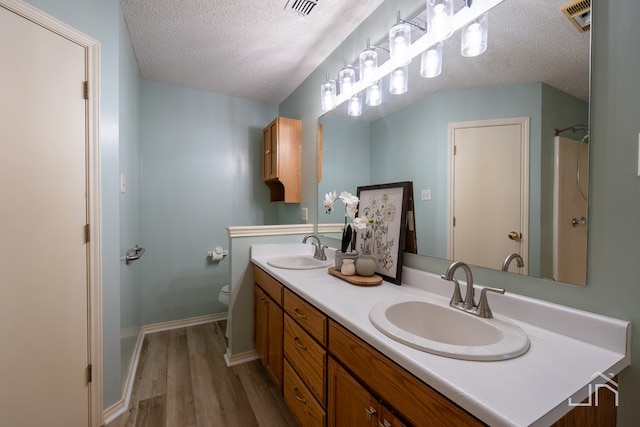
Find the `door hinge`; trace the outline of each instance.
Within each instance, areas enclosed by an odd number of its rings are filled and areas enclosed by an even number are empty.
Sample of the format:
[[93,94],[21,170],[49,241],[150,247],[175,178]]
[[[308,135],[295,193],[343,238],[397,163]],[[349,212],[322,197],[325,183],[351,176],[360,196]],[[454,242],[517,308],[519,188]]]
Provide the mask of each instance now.
[[84,81],[83,84],[83,98],[86,100],[90,99],[89,98],[89,83],[88,81]]
[[92,366],[93,365],[89,364],[86,369],[87,375],[87,383],[91,383],[92,381]]
[[90,225],[88,224],[87,223],[84,227],[84,229],[85,243],[89,243],[90,239]]
[[453,227],[457,226],[456,225],[456,217],[453,217]]
[[453,147],[453,155],[457,155],[457,147],[455,144]]

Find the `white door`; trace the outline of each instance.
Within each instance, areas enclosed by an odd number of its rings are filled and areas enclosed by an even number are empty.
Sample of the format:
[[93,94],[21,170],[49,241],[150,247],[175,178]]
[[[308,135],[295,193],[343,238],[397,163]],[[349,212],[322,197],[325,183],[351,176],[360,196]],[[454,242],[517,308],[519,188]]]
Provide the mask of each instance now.
[[89,362],[88,289],[87,247],[84,230],[87,223],[87,109],[83,94],[86,65],[84,48],[0,6],[0,164],[0,424],[10,426],[51,426],[72,427],[89,425],[89,387],[87,383],[87,367]]
[[500,269],[505,258],[512,253],[519,253],[525,262],[525,267],[518,269],[514,261],[509,270],[527,275],[528,264],[528,118],[513,119],[454,123],[450,123],[450,143],[452,147],[451,202],[450,259],[495,269]]
[[554,187],[554,243],[553,248],[554,260],[554,280],[569,283],[586,285],[587,238],[588,180],[588,144],[561,137],[555,137]]

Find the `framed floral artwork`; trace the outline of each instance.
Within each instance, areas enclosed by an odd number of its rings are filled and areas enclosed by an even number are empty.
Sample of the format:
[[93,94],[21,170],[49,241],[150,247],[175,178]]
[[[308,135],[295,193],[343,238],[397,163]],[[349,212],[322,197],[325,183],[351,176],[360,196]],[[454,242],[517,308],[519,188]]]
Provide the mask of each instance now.
[[365,220],[367,225],[365,229],[356,231],[356,250],[362,255],[371,255],[376,263],[376,272],[386,280],[396,284],[401,285],[403,258],[407,228],[407,213],[409,202],[409,193],[412,188],[412,183],[408,181],[394,183],[364,186],[356,188],[359,202],[357,217]]

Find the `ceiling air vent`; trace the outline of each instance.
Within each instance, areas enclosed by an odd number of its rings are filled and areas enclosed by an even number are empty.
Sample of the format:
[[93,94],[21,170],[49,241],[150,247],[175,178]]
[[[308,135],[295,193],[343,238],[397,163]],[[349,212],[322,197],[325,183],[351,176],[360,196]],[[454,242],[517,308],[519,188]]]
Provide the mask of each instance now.
[[318,2],[318,0],[289,0],[286,5],[284,9],[289,9],[299,14],[304,16],[308,16],[314,9]]
[[564,14],[579,31],[586,32],[590,30],[591,17],[590,4],[591,0],[575,0],[565,5],[561,9]]

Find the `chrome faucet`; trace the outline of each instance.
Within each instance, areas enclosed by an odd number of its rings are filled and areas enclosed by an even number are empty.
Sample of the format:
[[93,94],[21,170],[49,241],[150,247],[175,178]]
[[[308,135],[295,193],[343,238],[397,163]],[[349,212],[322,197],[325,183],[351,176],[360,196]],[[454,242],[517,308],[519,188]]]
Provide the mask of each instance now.
[[[442,279],[454,282],[454,293],[450,302],[450,306],[477,316],[484,318],[492,318],[493,316],[486,297],[487,292],[494,292],[504,294],[506,290],[497,288],[485,287],[482,289],[480,299],[478,305],[475,304],[474,297],[474,292],[473,279],[471,270],[467,264],[460,261],[451,263],[445,274],[441,276]],[[459,282],[453,277],[455,272],[458,268],[462,268],[466,276],[466,295],[464,300],[462,300]]]
[[519,254],[515,253],[511,253],[513,254],[508,255],[503,262],[502,267],[502,271],[508,271],[511,261],[515,259],[517,263],[517,267],[519,268],[523,268],[524,266],[524,262],[522,258]]
[[313,234],[308,234],[303,238],[303,242],[301,243],[306,243],[309,238],[314,238],[317,242],[317,244],[313,242],[311,244],[315,247],[314,252],[313,258],[320,260],[327,260],[326,255],[324,251],[325,246],[322,245],[320,239],[317,235]]

